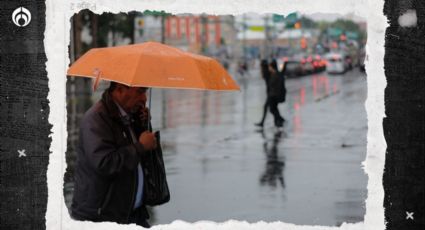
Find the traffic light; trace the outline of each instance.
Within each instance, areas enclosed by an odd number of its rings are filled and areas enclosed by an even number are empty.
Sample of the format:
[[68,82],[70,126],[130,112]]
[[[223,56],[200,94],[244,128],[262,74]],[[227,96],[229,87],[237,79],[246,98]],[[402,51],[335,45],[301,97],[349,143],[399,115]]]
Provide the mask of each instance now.
[[139,19],[138,22],[138,26],[139,28],[143,28],[144,24],[144,20],[143,19]]
[[301,22],[296,22],[294,25],[295,30],[296,29],[300,29],[301,27]]
[[302,49],[306,49],[307,47],[307,41],[305,37],[302,37],[300,41],[300,45]]

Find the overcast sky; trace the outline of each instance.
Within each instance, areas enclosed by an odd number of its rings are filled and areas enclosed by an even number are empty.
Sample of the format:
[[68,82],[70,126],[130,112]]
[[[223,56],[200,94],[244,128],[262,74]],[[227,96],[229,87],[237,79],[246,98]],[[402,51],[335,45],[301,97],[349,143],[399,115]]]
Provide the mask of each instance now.
[[320,20],[329,21],[334,21],[340,18],[354,20],[352,21],[359,22],[366,22],[366,19],[360,17],[353,14],[343,15],[339,14],[335,14],[325,13],[327,14],[321,13],[315,13],[313,14],[304,14],[308,17],[316,21]]
[[[346,19],[348,19],[352,20],[356,22],[366,22],[366,19],[363,18],[352,14],[343,15],[334,13],[322,13],[304,14],[300,13],[297,15],[304,15],[309,18],[310,18],[315,21],[320,21],[322,20],[331,22],[341,18]],[[249,24],[254,24],[263,25],[264,23],[264,15],[259,14],[255,13],[247,13],[245,19]],[[239,22],[242,21],[243,16],[241,15],[237,15],[235,20]]]

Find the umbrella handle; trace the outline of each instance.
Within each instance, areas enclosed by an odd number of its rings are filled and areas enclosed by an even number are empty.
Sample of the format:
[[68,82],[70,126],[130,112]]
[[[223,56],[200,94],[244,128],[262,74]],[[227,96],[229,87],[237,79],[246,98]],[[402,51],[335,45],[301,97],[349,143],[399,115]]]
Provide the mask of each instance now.
[[[149,111],[149,117],[151,113],[151,104],[152,92],[152,88],[149,88],[149,101],[148,105]],[[147,125],[149,131],[153,131],[152,130],[150,119],[150,116],[149,119],[147,119],[148,124]]]
[[95,77],[96,77],[95,81],[93,85],[93,91],[96,91],[97,88],[100,80],[101,72],[100,70],[96,70],[95,73]]

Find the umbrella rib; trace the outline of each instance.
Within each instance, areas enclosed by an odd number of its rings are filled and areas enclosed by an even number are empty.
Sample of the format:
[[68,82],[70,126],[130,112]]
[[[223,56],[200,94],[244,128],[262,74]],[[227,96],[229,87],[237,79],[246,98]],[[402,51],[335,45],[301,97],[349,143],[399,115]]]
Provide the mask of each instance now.
[[135,77],[137,77],[136,74],[138,68],[140,64],[141,55],[138,55],[138,61],[135,63],[137,63],[135,67],[134,68],[133,75],[132,75],[133,77],[131,83],[132,87],[134,85]]
[[[196,69],[203,83],[204,87],[204,89],[207,89],[207,86],[205,81],[203,77],[202,78],[202,73],[201,73],[199,68],[197,68]],[[190,58],[190,60],[194,63],[196,67],[198,67],[198,64],[195,58]]]

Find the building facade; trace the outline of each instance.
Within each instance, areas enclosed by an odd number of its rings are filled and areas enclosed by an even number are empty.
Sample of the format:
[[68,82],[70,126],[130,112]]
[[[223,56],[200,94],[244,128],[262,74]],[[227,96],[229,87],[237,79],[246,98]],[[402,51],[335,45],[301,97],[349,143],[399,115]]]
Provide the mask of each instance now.
[[194,53],[202,53],[214,56],[218,53],[223,50],[223,46],[234,43],[236,40],[236,33],[233,24],[232,16],[197,15],[174,15],[166,18],[165,23],[165,37],[166,43]]

